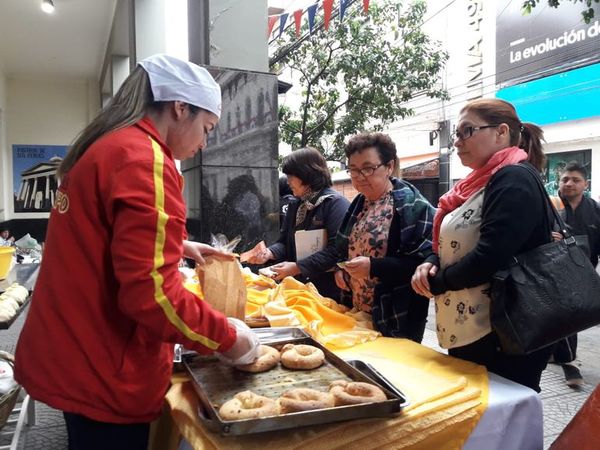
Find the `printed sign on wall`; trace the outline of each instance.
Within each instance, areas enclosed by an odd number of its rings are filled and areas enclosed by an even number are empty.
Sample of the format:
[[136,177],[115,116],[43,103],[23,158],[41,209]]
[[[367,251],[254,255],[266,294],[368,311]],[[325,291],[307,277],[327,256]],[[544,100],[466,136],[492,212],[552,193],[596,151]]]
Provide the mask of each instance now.
[[68,146],[52,145],[13,145],[13,189],[14,213],[33,212],[49,212],[54,201],[58,184],[56,177],[56,171],[67,151]]

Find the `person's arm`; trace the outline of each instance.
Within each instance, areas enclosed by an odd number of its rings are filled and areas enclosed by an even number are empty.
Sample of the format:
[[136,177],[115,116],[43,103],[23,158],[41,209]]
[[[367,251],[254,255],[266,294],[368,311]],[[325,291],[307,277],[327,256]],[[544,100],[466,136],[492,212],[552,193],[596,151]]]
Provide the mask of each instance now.
[[596,244],[595,248],[590,250],[596,256],[600,257],[600,204],[593,199],[591,197],[590,200],[593,204],[594,210],[594,220],[593,225],[595,225],[594,229],[595,237],[594,241]]
[[398,226],[391,225],[390,232],[397,233],[388,240],[399,239],[399,251],[396,255],[377,258],[371,258],[370,277],[377,277],[383,281],[390,284],[404,283],[411,278],[416,268],[427,257],[434,255],[431,242],[433,219],[436,211],[429,203],[414,187],[407,185],[401,190],[402,205],[399,210],[394,210],[394,223],[398,223]]
[[432,241],[433,219],[437,211],[420,192],[411,185],[403,189],[403,203],[399,212],[401,216],[400,243],[400,251],[402,255],[425,258],[429,256],[433,253],[432,246]]
[[423,262],[422,258],[407,256],[399,256],[397,257],[385,257],[377,258],[371,257],[370,260],[371,264],[370,269],[370,277],[376,277],[385,284],[397,285],[407,283],[411,278],[417,266]]
[[205,257],[212,256],[224,260],[231,260],[235,259],[235,255],[233,253],[222,250],[203,243],[183,239],[183,256],[193,260],[198,264],[202,265],[205,264]]
[[333,268],[339,259],[339,256],[336,247],[336,236],[342,222],[350,204],[346,198],[340,196],[326,201],[319,206],[323,208],[323,219],[328,241],[325,248],[303,259],[296,262],[301,273],[306,276],[313,276],[321,274]]
[[500,269],[508,266],[513,256],[517,254],[523,246],[530,238],[545,210],[536,180],[523,168],[510,166],[497,171],[486,188],[482,211],[482,221],[480,229],[480,237],[475,248],[464,256],[459,262],[442,269],[430,280],[431,293],[438,295],[449,290],[458,290],[476,286],[490,281],[494,273]]
[[433,264],[433,265],[438,267],[440,266],[440,262],[439,257],[438,255],[432,252],[425,258],[423,262],[427,262]]
[[228,324],[227,318],[184,288],[182,277],[178,270],[178,264],[183,254],[183,242],[185,222],[185,207],[182,200],[178,175],[175,168],[168,164],[162,152],[154,152],[154,160],[131,163],[115,170],[109,195],[108,207],[112,230],[112,240],[109,254],[119,286],[119,291],[116,306],[125,314],[134,320],[150,334],[166,342],[181,343],[188,348],[204,353],[212,351],[226,352],[236,342],[236,329]]

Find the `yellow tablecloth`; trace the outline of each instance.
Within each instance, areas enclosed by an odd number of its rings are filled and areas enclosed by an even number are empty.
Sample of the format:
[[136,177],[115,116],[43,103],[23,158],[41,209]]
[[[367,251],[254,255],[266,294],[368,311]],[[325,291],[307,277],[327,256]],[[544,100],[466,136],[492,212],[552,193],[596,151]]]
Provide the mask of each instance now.
[[[375,339],[381,334],[373,330],[370,315],[362,312],[352,311],[329,298],[323,297],[312,283],[302,283],[289,276],[279,283],[267,277],[255,274],[246,268],[242,271],[246,285],[247,294],[246,317],[251,319],[266,318],[272,327],[293,326],[301,326],[314,338],[323,344],[336,348],[346,348]],[[196,276],[187,280],[183,285],[197,295],[199,299],[203,299],[202,289]]]
[[411,404],[398,416],[385,419],[366,419],[238,437],[222,437],[207,430],[197,418],[197,397],[190,382],[174,383],[166,397],[171,410],[171,415],[181,434],[195,449],[249,449],[282,448],[290,449],[311,448],[319,449],[352,448],[369,449],[373,448],[448,449],[461,448],[487,406],[488,392],[487,372],[484,367],[446,356],[413,342],[402,339],[381,338],[351,348],[335,352],[344,358],[358,358],[371,363],[410,397]]
[[[206,430],[197,418],[197,397],[187,376],[175,378],[167,396],[172,418],[184,438],[196,449],[249,449],[266,447],[273,448],[373,448],[454,449],[462,446],[487,407],[488,391],[487,373],[484,367],[449,357],[408,340],[384,338],[372,329],[369,317],[363,313],[348,310],[330,299],[321,296],[312,284],[303,284],[290,277],[277,284],[271,279],[244,270],[248,296],[246,315],[252,317],[268,317],[271,326],[301,326],[316,339],[345,359],[360,359],[373,365],[408,396],[411,403],[398,417],[352,421],[241,437],[222,437]],[[170,437],[155,449],[172,448],[177,439]],[[202,297],[198,283],[186,286]]]
[[372,329],[371,316],[365,313],[353,311],[320,294],[312,283],[303,284],[292,277],[288,277],[278,284],[267,278],[244,271],[248,296],[246,312],[248,317],[266,317],[272,327],[291,326],[301,326],[314,338],[323,344],[336,348],[345,348],[376,339],[380,334]]

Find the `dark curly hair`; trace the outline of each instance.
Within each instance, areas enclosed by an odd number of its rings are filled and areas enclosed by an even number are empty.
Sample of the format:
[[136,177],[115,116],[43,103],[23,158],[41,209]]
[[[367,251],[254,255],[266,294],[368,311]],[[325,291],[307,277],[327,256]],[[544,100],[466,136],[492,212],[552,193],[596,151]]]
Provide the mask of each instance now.
[[369,148],[375,148],[383,164],[388,165],[389,161],[393,161],[393,171],[397,173],[398,165],[397,151],[395,144],[392,140],[389,135],[382,133],[376,132],[374,133],[361,133],[354,136],[349,140],[344,149],[346,157],[349,159],[353,154],[361,152]]
[[288,175],[295,176],[301,180],[303,184],[310,186],[312,191],[316,192],[332,185],[330,172],[325,159],[319,151],[311,147],[306,147],[294,151],[284,158],[282,165],[282,172]]

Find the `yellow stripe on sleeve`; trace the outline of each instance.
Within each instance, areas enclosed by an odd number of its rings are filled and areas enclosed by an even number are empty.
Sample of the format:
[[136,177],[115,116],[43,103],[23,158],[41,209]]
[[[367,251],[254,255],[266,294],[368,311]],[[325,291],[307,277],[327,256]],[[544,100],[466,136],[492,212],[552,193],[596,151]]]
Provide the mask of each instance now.
[[149,137],[151,141],[154,156],[153,161],[153,176],[155,191],[155,207],[158,212],[154,250],[153,268],[150,274],[154,283],[154,299],[162,309],[170,322],[183,334],[190,340],[198,342],[215,351],[220,345],[220,344],[210,339],[195,332],[178,316],[176,311],[173,306],[164,293],[163,288],[164,279],[158,270],[164,263],[165,228],[169,217],[164,208],[164,184],[163,179],[164,157],[161,147],[156,141]]

